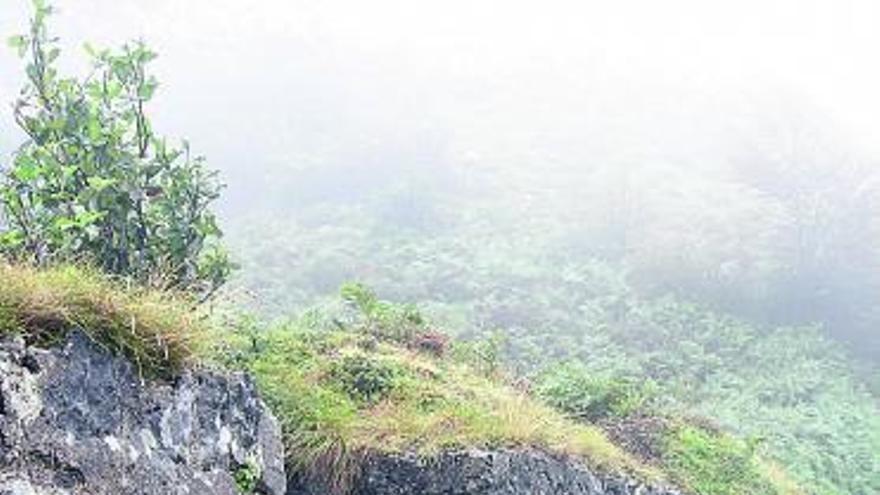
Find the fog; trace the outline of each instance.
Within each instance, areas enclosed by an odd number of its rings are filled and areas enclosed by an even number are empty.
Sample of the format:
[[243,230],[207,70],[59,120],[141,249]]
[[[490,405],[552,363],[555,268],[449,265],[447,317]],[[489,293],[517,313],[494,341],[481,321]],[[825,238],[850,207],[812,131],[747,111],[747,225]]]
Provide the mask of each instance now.
[[[75,74],[87,71],[82,43],[113,47],[131,39],[144,39],[161,54],[153,67],[163,86],[150,110],[161,133],[188,138],[229,184],[220,205],[234,245],[243,239],[235,227],[259,216],[289,216],[320,203],[345,207],[378,201],[398,206],[397,217],[425,209],[424,198],[463,208],[481,198],[503,198],[488,211],[518,210],[518,227],[588,243],[585,252],[608,257],[607,246],[595,248],[595,212],[601,209],[606,235],[609,222],[631,237],[657,236],[648,249],[667,261],[652,261],[648,286],[665,286],[681,250],[718,251],[699,272],[736,271],[749,280],[792,268],[778,253],[769,260],[753,252],[777,250],[790,257],[804,241],[787,239],[769,225],[799,230],[804,219],[773,210],[815,208],[811,235],[831,239],[812,242],[812,264],[843,258],[853,272],[877,262],[866,248],[851,245],[872,240],[880,131],[874,120],[880,112],[880,70],[876,58],[880,7],[873,1],[623,2],[373,2],[107,1],[60,2],[53,26],[66,48],[61,66]],[[10,102],[23,82],[21,64],[9,49],[0,60],[0,92]],[[27,26],[29,1],[3,0],[0,32],[15,33]],[[720,194],[742,199],[748,213],[701,218],[677,210],[702,211]],[[874,305],[862,286],[831,284],[824,273],[808,282],[827,299],[839,290]],[[7,157],[20,140],[8,112],[2,116],[0,150]],[[782,311],[799,323],[824,316],[796,307]],[[704,241],[724,224],[729,240]],[[631,242],[622,248],[630,258],[641,256]],[[826,222],[849,229],[844,241]],[[548,214],[557,217],[558,225],[538,224]],[[876,332],[869,332],[868,348],[876,348]]]
[[[83,41],[112,46],[131,38],[145,38],[161,55],[154,68],[164,87],[152,111],[170,135],[186,135],[224,172],[252,178],[268,166],[299,167],[328,143],[368,141],[376,147],[421,131],[434,133],[456,152],[448,159],[459,160],[473,147],[505,145],[550,134],[576,148],[553,151],[558,160],[576,168],[582,157],[572,155],[588,145],[692,166],[706,162],[727,134],[747,132],[756,120],[778,119],[780,113],[801,112],[849,140],[847,145],[877,151],[880,71],[876,59],[880,7],[873,1],[615,2],[445,2],[159,1],[151,2],[82,0],[61,3],[55,30],[71,48],[66,57],[71,64]],[[28,1],[3,0],[0,31],[17,33],[26,23]],[[19,85],[19,65],[8,50],[1,60],[3,94],[13,95]],[[471,136],[492,127],[492,136]],[[235,180],[230,193],[237,198]]]
[[[357,205],[386,193],[409,196],[400,208],[412,210],[412,196],[429,197],[458,191],[448,204],[470,204],[453,198],[502,197],[495,209],[519,208],[520,228],[545,215],[558,215],[557,235],[589,237],[589,212],[606,205],[605,219],[642,238],[641,230],[679,228],[680,235],[660,235],[661,252],[694,248],[706,229],[731,222],[729,218],[676,218],[675,208],[703,209],[700,203],[717,194],[750,198],[732,235],[753,250],[774,249],[782,240],[766,224],[799,224],[801,219],[766,213],[777,207],[803,209],[803,201],[823,202],[822,219],[862,231],[843,242],[816,242],[814,264],[829,258],[851,258],[852,242],[870,242],[875,210],[866,209],[875,186],[880,130],[874,120],[880,112],[880,70],[876,58],[880,5],[873,1],[621,2],[375,2],[107,1],[60,2],[53,26],[67,49],[61,66],[74,73],[86,73],[82,42],[111,47],[133,38],[145,39],[161,56],[153,67],[163,86],[151,109],[161,133],[188,138],[229,183],[221,205],[224,218],[233,226],[259,214],[286,216],[314,204]],[[10,102],[23,82],[21,64],[9,49],[0,60],[0,92]],[[30,5],[22,0],[3,0],[0,31],[13,34],[25,28]],[[640,219],[616,218],[614,190],[631,190],[642,211]],[[779,261],[721,253],[711,261],[724,268],[745,263],[760,271]],[[20,140],[8,112],[2,116],[0,150],[7,157]],[[694,193],[694,205],[650,202],[651,195],[672,199]],[[812,280],[826,299],[829,291],[861,292],[862,287],[829,288],[823,280]],[[837,239],[831,228],[816,220],[812,234]],[[649,219],[666,211],[677,227]],[[875,263],[869,252],[859,249],[858,263]],[[790,205],[765,204],[772,195]],[[725,253],[734,247],[723,242],[713,247]],[[650,286],[666,284],[652,273]],[[712,191],[709,183],[721,183],[723,191]]]
[[[594,375],[655,384],[665,406],[704,416],[735,433],[767,439],[768,451],[816,494],[867,493],[877,489],[880,337],[880,35],[880,3],[874,0],[576,1],[425,0],[421,1],[57,0],[50,30],[62,39],[61,71],[84,77],[90,72],[83,42],[107,48],[141,38],[161,56],[149,66],[162,84],[148,109],[157,134],[187,139],[227,183],[216,205],[225,246],[239,268],[212,305],[272,321],[336,307],[341,284],[361,281],[386,300],[417,305],[432,323],[460,341],[496,344],[511,374],[531,379],[558,363],[576,363]],[[15,150],[27,137],[14,126],[12,104],[25,81],[24,62],[9,49],[0,52],[0,135],[0,167],[13,170]],[[0,0],[0,33],[5,37],[27,30],[30,1]]]

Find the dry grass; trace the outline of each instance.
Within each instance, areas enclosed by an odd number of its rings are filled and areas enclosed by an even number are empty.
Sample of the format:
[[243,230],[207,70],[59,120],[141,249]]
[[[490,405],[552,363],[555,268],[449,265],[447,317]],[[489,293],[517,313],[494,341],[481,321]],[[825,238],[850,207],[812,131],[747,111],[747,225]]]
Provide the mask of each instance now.
[[111,281],[99,273],[85,268],[67,265],[43,269],[0,263],[0,334],[22,335],[27,340],[46,344],[63,339],[67,332],[74,329],[81,330],[96,342],[116,352],[121,352],[131,359],[146,376],[163,376],[174,372],[191,360],[207,334],[204,323],[185,298],[166,292],[153,291],[129,286],[122,281]]
[[[359,343],[360,337],[352,333],[314,334],[288,328],[260,331],[242,340],[246,347],[235,358],[255,376],[264,394],[282,423],[290,455],[289,467],[307,477],[324,476],[332,486],[343,486],[354,474],[360,458],[368,452],[400,453],[413,452],[428,457],[450,449],[463,448],[534,448],[579,459],[591,466],[607,471],[626,472],[651,481],[663,480],[661,473],[645,466],[613,444],[598,427],[573,422],[560,413],[511,386],[502,379],[477,372],[468,364],[386,343],[366,350]],[[362,385],[375,379],[389,382],[381,395],[360,395],[346,383],[348,379]],[[339,372],[340,363],[357,362],[358,375],[353,377]]]
[[[650,473],[612,443],[598,427],[571,422],[557,411],[499,379],[475,373],[469,366],[450,363],[432,377],[424,377],[425,383],[411,383],[388,399],[365,409],[349,440],[358,448],[377,448],[392,452],[413,451],[430,456],[447,449],[476,446],[489,447],[532,447],[585,460],[588,464],[610,470],[625,470],[646,474]],[[410,370],[420,370],[427,367],[419,362],[427,357],[423,355],[415,357],[409,351],[400,351],[396,354],[387,354],[390,360]],[[434,405],[425,406],[428,397]]]

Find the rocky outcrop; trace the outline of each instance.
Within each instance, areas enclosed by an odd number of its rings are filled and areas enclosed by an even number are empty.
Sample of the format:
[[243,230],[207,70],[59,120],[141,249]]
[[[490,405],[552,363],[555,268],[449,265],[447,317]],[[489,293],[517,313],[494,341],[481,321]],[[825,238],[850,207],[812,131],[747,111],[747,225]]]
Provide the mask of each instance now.
[[287,492],[279,427],[258,397],[253,383],[243,375],[188,370],[171,383],[144,383],[132,363],[101,348],[80,333],[73,333],[64,344],[45,351],[27,346],[20,340],[0,340],[0,495],[231,495],[241,493],[281,495]]
[[[73,333],[64,344],[48,349],[29,347],[20,340],[0,340],[0,495],[233,495],[244,493],[271,495],[328,495],[334,491],[319,483],[293,479],[288,490],[279,427],[258,397],[253,383],[244,375],[187,370],[172,382],[145,382],[130,362],[109,352],[79,333]],[[465,451],[445,453],[429,459],[411,455],[368,455],[351,487],[350,495],[681,495],[677,492],[590,470],[581,463],[533,450]]]
[[[676,490],[650,486],[634,480],[589,470],[582,463],[532,450],[509,450],[491,451],[470,450],[457,452],[450,452],[428,459],[412,455],[374,455],[367,459],[351,493],[355,495],[612,495],[682,495]],[[294,480],[287,495],[324,495],[329,492],[324,488],[303,484]]]

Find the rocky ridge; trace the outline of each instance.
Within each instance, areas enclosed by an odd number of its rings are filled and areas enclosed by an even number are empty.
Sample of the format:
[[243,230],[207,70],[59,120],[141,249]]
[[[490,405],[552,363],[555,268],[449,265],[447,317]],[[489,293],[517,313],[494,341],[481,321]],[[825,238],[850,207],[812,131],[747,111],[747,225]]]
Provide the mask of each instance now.
[[[326,495],[332,491],[319,481],[286,480],[280,428],[259,397],[252,381],[244,374],[191,369],[170,382],[143,379],[130,361],[111,352],[75,331],[63,343],[48,350],[26,345],[22,339],[0,340],[0,495],[234,495],[247,493],[269,495]],[[350,490],[350,495],[681,495],[677,491],[652,487],[639,482],[594,471],[573,460],[534,450],[469,450],[447,452],[429,459],[408,454],[376,454],[366,456]]]

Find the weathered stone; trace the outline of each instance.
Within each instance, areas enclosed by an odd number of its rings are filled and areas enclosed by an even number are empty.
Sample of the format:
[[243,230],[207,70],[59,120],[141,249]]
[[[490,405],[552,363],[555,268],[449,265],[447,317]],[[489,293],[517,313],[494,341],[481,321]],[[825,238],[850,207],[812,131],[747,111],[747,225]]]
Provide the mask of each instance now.
[[[634,480],[593,471],[579,462],[533,450],[502,450],[492,451],[468,450],[447,453],[431,458],[424,458],[414,455],[373,455],[363,464],[362,471],[351,491],[352,495],[622,495],[682,495],[674,489],[650,486]],[[293,479],[287,495],[327,495],[327,488]]]
[[254,493],[281,495],[287,491],[279,426],[258,397],[254,383],[242,374],[222,374],[206,371],[186,371],[172,383],[144,383],[132,363],[99,347],[82,334],[74,332],[64,345],[46,351],[26,346],[22,341],[0,340],[0,495],[231,495],[239,493],[235,474],[257,474]]
[[[76,332],[63,345],[46,350],[26,346],[22,340],[0,340],[0,495],[236,495],[255,478],[252,493],[270,495],[329,495],[336,492],[317,480],[286,479],[279,426],[258,397],[253,382],[244,375],[187,370],[172,383],[144,383],[130,361],[112,354]],[[534,450],[470,450],[444,453],[430,459],[412,455],[370,454],[364,459],[347,495],[681,495],[674,490],[650,486],[590,469],[580,462]]]

